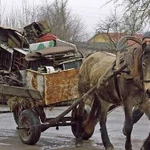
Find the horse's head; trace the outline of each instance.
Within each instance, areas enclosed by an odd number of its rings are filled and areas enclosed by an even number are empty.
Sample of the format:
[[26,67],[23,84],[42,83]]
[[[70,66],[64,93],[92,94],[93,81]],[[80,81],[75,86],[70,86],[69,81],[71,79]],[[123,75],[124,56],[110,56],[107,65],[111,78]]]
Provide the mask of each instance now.
[[[142,42],[136,38],[135,37],[127,36],[128,37],[124,37],[118,42],[117,49],[119,51],[121,51],[123,46],[122,46],[127,40],[131,40],[139,44],[140,46],[136,48],[132,51],[132,60],[129,65],[130,65],[131,73],[134,82],[137,86],[146,91],[150,97],[150,46],[146,46],[145,44],[142,44]],[[128,58],[128,55],[127,56]],[[128,62],[127,63],[128,65]],[[132,65],[131,63],[132,62]]]

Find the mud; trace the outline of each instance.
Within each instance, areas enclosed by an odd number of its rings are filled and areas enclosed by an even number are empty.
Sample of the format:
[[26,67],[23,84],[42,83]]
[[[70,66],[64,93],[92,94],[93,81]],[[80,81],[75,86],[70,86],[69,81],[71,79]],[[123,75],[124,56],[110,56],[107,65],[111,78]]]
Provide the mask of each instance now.
[[[54,128],[50,128],[41,134],[41,136],[38,142],[34,145],[33,146],[22,144],[19,138],[16,128],[17,126],[13,118],[13,114],[9,113],[5,114],[0,114],[0,150],[71,150],[104,150],[101,139],[99,129],[99,125],[96,126],[95,131],[91,139],[87,141],[84,141],[82,147],[75,148],[75,139],[71,131],[71,127],[60,127],[58,131]],[[115,150],[124,150],[125,137],[122,133],[122,129],[124,120],[124,115],[121,107],[119,107],[110,114],[108,116],[108,121],[107,123],[108,131],[111,141],[113,144],[115,148]],[[133,130],[132,137],[133,150],[139,150],[144,140],[148,135],[149,129],[149,122],[146,116],[143,116],[139,122],[135,125]],[[52,109],[52,110],[48,108],[46,111],[47,116],[55,116],[59,115],[62,111],[66,109],[66,107],[56,107]],[[10,108],[0,107],[0,110],[7,110]]]

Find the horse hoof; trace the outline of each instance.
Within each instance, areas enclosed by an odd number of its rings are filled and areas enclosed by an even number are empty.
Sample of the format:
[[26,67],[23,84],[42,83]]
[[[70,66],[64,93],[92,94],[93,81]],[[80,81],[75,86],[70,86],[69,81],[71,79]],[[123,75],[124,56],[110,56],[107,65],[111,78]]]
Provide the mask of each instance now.
[[132,147],[128,147],[130,148],[124,148],[127,150],[133,150]]
[[76,147],[81,147],[83,145],[83,141],[82,138],[77,138],[75,144]]

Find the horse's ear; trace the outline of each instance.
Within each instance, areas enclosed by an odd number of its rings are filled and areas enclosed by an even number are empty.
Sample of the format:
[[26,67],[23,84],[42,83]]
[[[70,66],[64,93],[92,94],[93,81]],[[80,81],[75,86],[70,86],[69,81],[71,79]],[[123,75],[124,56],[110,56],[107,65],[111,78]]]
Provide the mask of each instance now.
[[143,51],[142,47],[137,47],[139,48],[134,49],[133,54],[133,66],[131,70],[131,73],[133,77],[134,82],[140,86],[142,85],[139,85],[143,82],[141,82],[143,75],[142,66],[142,62],[141,58],[142,58]]

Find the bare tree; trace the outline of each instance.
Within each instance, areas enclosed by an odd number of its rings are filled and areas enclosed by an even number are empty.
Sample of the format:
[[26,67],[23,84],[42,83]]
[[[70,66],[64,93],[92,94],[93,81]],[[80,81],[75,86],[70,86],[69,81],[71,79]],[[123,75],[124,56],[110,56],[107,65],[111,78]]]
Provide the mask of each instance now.
[[36,20],[37,19],[38,11],[35,11],[36,7],[37,6],[32,6],[28,4],[26,0],[22,1],[22,4],[20,8],[16,8],[12,6],[10,9],[12,10],[9,12],[6,13],[8,14],[4,17],[3,21],[4,19],[4,25],[7,26],[14,28],[20,28]]
[[[122,27],[121,23],[122,25],[122,20],[120,18],[115,15],[117,14],[112,14],[111,17],[107,17],[105,20],[101,20],[98,24],[97,26],[96,33],[102,34],[101,35],[106,42],[107,40],[107,46],[106,44],[107,49],[110,49],[111,50],[115,48],[116,47],[116,43],[121,36],[121,34],[123,31]],[[111,32],[116,33],[115,36],[116,37],[112,37],[111,35]]]
[[[137,34],[137,33],[141,33],[143,29],[143,20],[135,13],[131,11],[127,11],[121,14],[117,11],[119,7],[115,8],[113,13],[112,13],[104,20],[99,21],[99,24],[97,26],[96,32],[102,33],[100,34],[105,36],[102,37],[105,37],[109,42],[107,43],[107,47],[110,49],[114,49],[115,48],[118,41],[121,37],[127,35],[131,35],[133,36]],[[113,36],[109,33],[112,32],[113,32],[115,37],[111,37]],[[120,0],[116,0],[117,2]],[[124,0],[127,1],[129,0]],[[111,1],[113,0],[109,0]]]
[[134,35],[139,32],[140,32],[141,28],[142,22],[138,20],[134,14],[130,15],[130,19],[127,15],[124,14],[123,16],[117,15],[117,12],[115,8],[114,13],[113,13],[104,20],[100,20],[100,21],[97,26],[96,33],[100,33],[103,38],[107,41],[107,49],[113,50],[115,48],[118,41],[122,36],[129,35]]
[[3,25],[3,21],[5,13],[5,7],[6,6],[2,5],[2,1],[0,0],[0,8],[1,6],[0,11],[0,25]]
[[84,39],[85,34],[84,30],[85,28],[82,21],[81,20],[77,15],[72,14],[67,5],[68,5],[68,0],[56,0],[52,3],[49,3],[48,0],[45,0],[42,6],[32,6],[28,4],[26,0],[24,0],[22,3],[22,7],[20,8],[16,8],[12,7],[11,13],[6,16],[4,20],[6,26],[12,27],[15,28],[20,28],[34,21],[45,20],[47,20],[50,26],[51,30],[51,32],[60,38],[60,39],[68,41],[80,41]]
[[4,19],[4,25],[10,27],[15,28],[16,27],[17,29],[18,25],[18,22],[16,18],[18,18],[18,14],[19,14],[12,6],[11,8],[11,12],[7,13],[7,14]]
[[125,1],[119,0],[107,0],[109,1],[105,4],[112,2],[117,3],[115,4],[119,4],[124,7],[124,14],[126,14],[129,18],[131,14],[133,14],[137,17],[135,18],[139,18],[141,21],[142,23],[143,21],[143,26],[149,25],[150,27],[150,20],[149,22],[150,16],[150,0],[123,0]]
[[122,18],[123,18],[124,26],[125,29],[127,33],[131,35],[135,35],[137,33],[143,32],[142,31],[144,27],[143,24],[143,20],[138,17],[136,13],[130,13],[129,15],[125,14],[124,14]]
[[82,39],[84,35],[84,26],[81,20],[78,16],[71,14],[71,11],[67,8],[68,0],[57,0],[50,4],[46,1],[44,6],[41,7],[39,11],[39,19],[44,19],[48,20],[49,23],[51,28],[52,33],[56,34],[58,37],[64,40],[71,41],[77,41],[82,40]]

